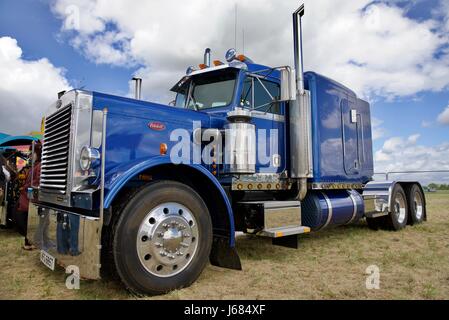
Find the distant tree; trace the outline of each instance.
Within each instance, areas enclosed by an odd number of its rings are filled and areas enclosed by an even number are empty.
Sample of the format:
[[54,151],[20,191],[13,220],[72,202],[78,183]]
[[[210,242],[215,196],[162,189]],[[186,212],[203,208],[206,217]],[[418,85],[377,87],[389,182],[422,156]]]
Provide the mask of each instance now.
[[434,189],[434,190],[439,188],[439,185],[438,185],[434,183],[430,183],[428,186],[429,189]]

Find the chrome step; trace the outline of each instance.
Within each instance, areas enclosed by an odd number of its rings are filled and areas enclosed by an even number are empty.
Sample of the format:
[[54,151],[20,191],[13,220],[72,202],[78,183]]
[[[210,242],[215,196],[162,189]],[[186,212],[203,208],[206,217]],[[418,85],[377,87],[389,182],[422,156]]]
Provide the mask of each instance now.
[[278,238],[296,235],[307,233],[310,233],[311,230],[310,227],[302,226],[297,226],[295,227],[283,227],[279,228],[267,229],[261,231],[256,234],[259,236],[273,238]]

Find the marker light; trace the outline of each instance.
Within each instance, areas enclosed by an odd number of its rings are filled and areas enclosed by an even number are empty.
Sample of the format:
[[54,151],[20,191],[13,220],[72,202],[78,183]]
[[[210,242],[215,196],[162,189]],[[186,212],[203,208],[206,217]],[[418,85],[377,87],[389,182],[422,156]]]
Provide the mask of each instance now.
[[227,62],[231,62],[236,59],[236,54],[237,56],[236,50],[233,48],[230,49],[226,52],[225,57]]
[[246,56],[242,54],[241,54],[237,56],[236,59],[242,62],[251,63],[253,63],[253,61],[249,58]]
[[224,63],[218,60],[214,60],[213,62],[214,66],[219,66],[224,64]]
[[160,146],[160,154],[162,155],[166,155],[167,153],[167,148],[168,150],[167,144],[163,143],[161,143]]
[[205,64],[199,64],[199,68],[202,70],[207,68],[208,66]]

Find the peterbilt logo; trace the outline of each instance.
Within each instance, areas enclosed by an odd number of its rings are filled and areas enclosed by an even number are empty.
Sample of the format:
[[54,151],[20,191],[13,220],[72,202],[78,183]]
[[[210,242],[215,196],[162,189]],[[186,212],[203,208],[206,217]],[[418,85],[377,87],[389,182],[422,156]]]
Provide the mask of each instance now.
[[160,131],[166,130],[164,129],[166,128],[164,124],[160,122],[150,122],[148,125],[149,128],[153,130]]

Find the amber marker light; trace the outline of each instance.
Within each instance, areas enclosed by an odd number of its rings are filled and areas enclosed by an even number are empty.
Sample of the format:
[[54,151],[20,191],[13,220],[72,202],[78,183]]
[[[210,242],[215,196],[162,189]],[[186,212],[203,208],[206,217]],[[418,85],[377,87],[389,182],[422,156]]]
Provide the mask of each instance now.
[[160,154],[162,155],[166,155],[167,153],[167,148],[168,150],[167,144],[163,143],[161,143],[160,146]]

